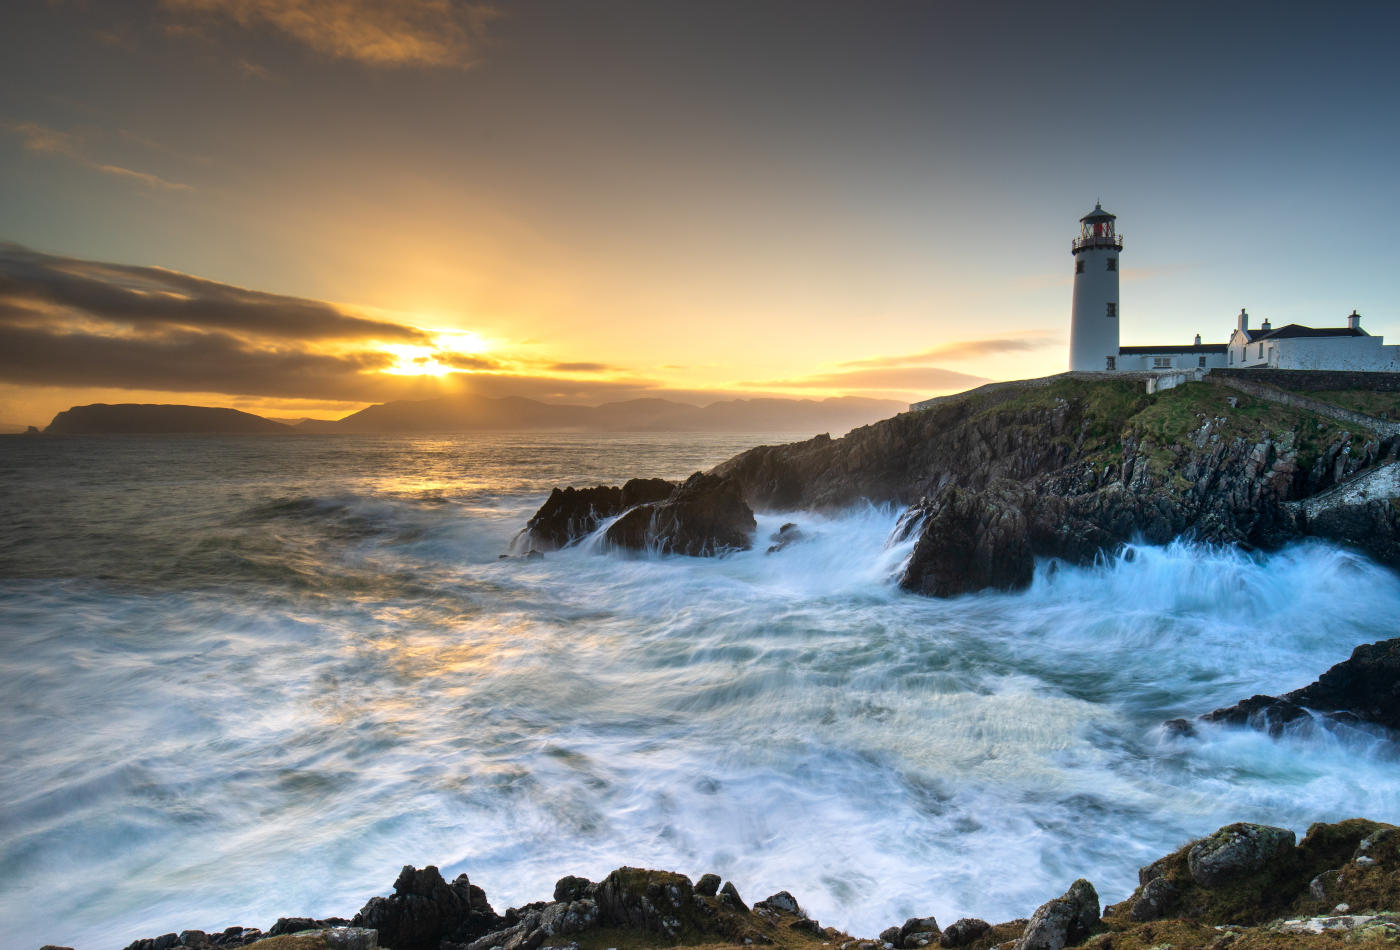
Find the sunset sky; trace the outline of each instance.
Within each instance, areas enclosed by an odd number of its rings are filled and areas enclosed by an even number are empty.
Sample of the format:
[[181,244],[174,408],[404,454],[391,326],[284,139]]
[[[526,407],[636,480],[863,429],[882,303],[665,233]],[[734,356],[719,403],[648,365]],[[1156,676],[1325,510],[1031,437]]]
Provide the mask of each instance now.
[[1065,368],[1076,221],[1101,198],[1125,234],[1122,343],[1223,342],[1240,307],[1277,324],[1337,325],[1355,307],[1368,330],[1400,343],[1400,56],[1400,4],[1376,3],[521,2],[492,5],[435,0],[11,0],[0,13],[0,421],[39,425],[74,403],[143,401],[222,405],[283,417],[335,417],[385,399],[464,391],[589,403],[654,394],[700,403],[734,393],[910,399]]

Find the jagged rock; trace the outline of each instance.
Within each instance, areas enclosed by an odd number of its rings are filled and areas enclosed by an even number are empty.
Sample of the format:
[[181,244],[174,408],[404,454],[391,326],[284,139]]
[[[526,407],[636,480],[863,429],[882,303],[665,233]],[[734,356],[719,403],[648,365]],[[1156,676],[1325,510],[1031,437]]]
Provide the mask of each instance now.
[[919,947],[924,946],[936,939],[942,934],[935,917],[909,917],[899,929],[899,938],[895,946],[902,947]]
[[788,891],[780,891],[754,904],[754,910],[765,909],[790,914],[803,914],[795,898]]
[[771,535],[769,539],[772,543],[768,548],[766,553],[771,554],[782,550],[791,544],[806,540],[806,535],[796,523],[789,522],[783,524],[779,529]]
[[1099,921],[1099,900],[1093,885],[1085,879],[1077,879],[1065,894],[1040,906],[1032,916],[1021,937],[1015,944],[1015,950],[1061,950],[1068,944],[1080,942],[1090,934]]
[[522,533],[533,548],[543,551],[561,548],[592,533],[602,521],[636,506],[662,501],[670,496],[676,488],[675,484],[661,479],[633,478],[621,486],[599,486],[588,488],[555,488],[542,506],[528,522]]
[[599,909],[595,901],[586,898],[572,901],[560,901],[550,904],[541,912],[539,925],[547,937],[581,932],[597,925],[599,917]]
[[720,890],[719,895],[721,902],[734,909],[742,911],[747,911],[748,907],[743,901],[732,882],[726,882]]
[[656,506],[650,504],[639,506],[628,511],[610,526],[604,536],[607,543],[611,546],[628,550],[639,551],[647,549],[653,537],[653,517]]
[[809,934],[814,936],[822,933],[822,928],[818,922],[805,916],[802,916],[788,923],[788,927],[793,930]]
[[1154,920],[1169,916],[1174,909],[1180,896],[1180,888],[1166,877],[1158,876],[1143,885],[1138,896],[1132,900],[1129,910],[1130,919],[1139,922]]
[[1400,637],[1355,647],[1349,659],[1330,667],[1314,683],[1284,695],[1283,699],[1317,710],[1351,713],[1362,720],[1400,731]]
[[616,486],[597,486],[590,488],[555,488],[540,509],[527,522],[525,530],[534,549],[556,550],[591,533],[603,519],[622,511],[622,489]]
[[879,939],[882,943],[895,947],[899,946],[900,936],[900,928],[897,926],[892,926],[880,932]]
[[[129,944],[125,950],[170,950],[179,946],[179,935],[175,933],[168,933],[157,937],[140,939]],[[236,928],[241,932],[243,928]]]
[[687,877],[676,873],[625,867],[612,872],[597,886],[596,895],[599,922],[605,925],[633,928],[675,939],[687,923],[695,924],[700,916],[695,907],[692,884]]
[[[284,917],[277,920],[267,932],[267,936],[275,936],[320,928],[320,922],[314,919],[301,917],[288,918]],[[182,943],[184,942],[182,933]]]
[[965,946],[975,941],[991,930],[991,925],[986,921],[975,918],[961,918],[943,930],[940,939],[940,946],[946,948],[955,948]]
[[594,887],[591,882],[585,878],[569,875],[558,880],[554,888],[553,895],[554,901],[572,901],[581,899],[588,896],[590,888]]
[[[207,933],[201,930],[186,930],[179,933],[179,941],[181,946],[195,950],[212,946],[211,942]],[[269,931],[269,936],[274,935],[272,931]]]
[[660,552],[697,556],[715,555],[730,550],[747,550],[751,545],[751,536],[756,527],[752,511],[740,495],[737,485],[728,479],[696,472],[664,501],[635,508],[611,526],[605,536],[609,544],[631,550],[653,549]]
[[722,882],[718,875],[711,873],[706,873],[701,876],[694,886],[694,892],[699,895],[712,897],[716,895]]
[[1286,699],[1265,695],[1255,695],[1232,706],[1217,709],[1200,717],[1203,721],[1232,725],[1247,725],[1263,730],[1276,737],[1281,735],[1288,724],[1298,720],[1310,718],[1308,711],[1297,704]]
[[1033,571],[1033,556],[1021,496],[1011,487],[1004,486],[975,493],[952,486],[920,508],[923,518],[919,536],[900,583],[906,589],[942,598],[985,589],[1013,590],[1029,586]]
[[1187,853],[1188,865],[1192,879],[1202,887],[1211,888],[1259,871],[1272,861],[1288,853],[1295,845],[1296,837],[1292,830],[1243,822],[1223,827],[1210,836],[1195,843]]
[[622,511],[638,505],[663,501],[669,497],[677,487],[675,483],[658,478],[633,478],[622,486],[620,497]]
[[466,875],[460,875],[449,886],[435,866],[428,866],[420,870],[405,865],[395,883],[393,896],[372,898],[351,921],[353,927],[376,929],[381,945],[392,950],[437,950],[439,942],[446,938],[457,943],[465,942],[497,928],[500,920],[490,906],[483,891],[471,883]]

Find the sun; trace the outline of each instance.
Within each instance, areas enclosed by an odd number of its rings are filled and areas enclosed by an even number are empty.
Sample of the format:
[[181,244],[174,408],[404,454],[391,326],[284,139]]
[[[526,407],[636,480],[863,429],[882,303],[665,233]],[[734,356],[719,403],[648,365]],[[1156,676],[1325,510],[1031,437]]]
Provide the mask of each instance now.
[[472,331],[426,329],[433,337],[431,344],[380,344],[380,350],[394,358],[394,362],[379,371],[390,375],[439,377],[455,373],[472,372],[474,367],[463,365],[453,357],[478,357],[492,348],[491,341]]

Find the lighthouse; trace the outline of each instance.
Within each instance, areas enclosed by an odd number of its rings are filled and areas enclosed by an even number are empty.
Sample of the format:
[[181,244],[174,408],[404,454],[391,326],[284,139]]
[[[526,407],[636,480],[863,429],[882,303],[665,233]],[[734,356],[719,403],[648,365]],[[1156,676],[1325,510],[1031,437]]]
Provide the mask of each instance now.
[[1116,232],[1114,215],[1105,211],[1098,202],[1094,210],[1080,219],[1080,234],[1072,241],[1072,254],[1075,266],[1070,347],[1070,371],[1115,371],[1119,352],[1119,282],[1118,261],[1122,246],[1122,238]]

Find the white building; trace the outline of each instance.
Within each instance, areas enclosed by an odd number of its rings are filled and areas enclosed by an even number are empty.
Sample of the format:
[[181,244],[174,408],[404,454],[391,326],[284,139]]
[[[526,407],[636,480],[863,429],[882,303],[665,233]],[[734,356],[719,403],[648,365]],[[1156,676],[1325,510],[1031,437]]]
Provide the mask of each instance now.
[[1116,217],[1096,203],[1094,210],[1080,219],[1080,232],[1070,245],[1075,264],[1069,369],[1073,371],[1141,372],[1202,371],[1225,367],[1392,372],[1400,372],[1400,345],[1384,346],[1382,337],[1370,335],[1360,327],[1360,315],[1353,310],[1344,327],[1315,328],[1292,324],[1274,330],[1267,319],[1259,330],[1249,330],[1249,316],[1243,309],[1228,343],[1203,344],[1199,333],[1191,345],[1120,346],[1119,330],[1121,315],[1118,261],[1124,243],[1116,230]]
[[1361,328],[1361,316],[1354,310],[1346,319],[1346,327],[1313,328],[1292,323],[1276,329],[1266,319],[1258,330],[1249,329],[1249,315],[1242,308],[1228,345],[1227,365],[1242,368],[1260,367],[1279,369],[1400,372],[1400,345],[1384,346],[1383,337],[1371,335]]

